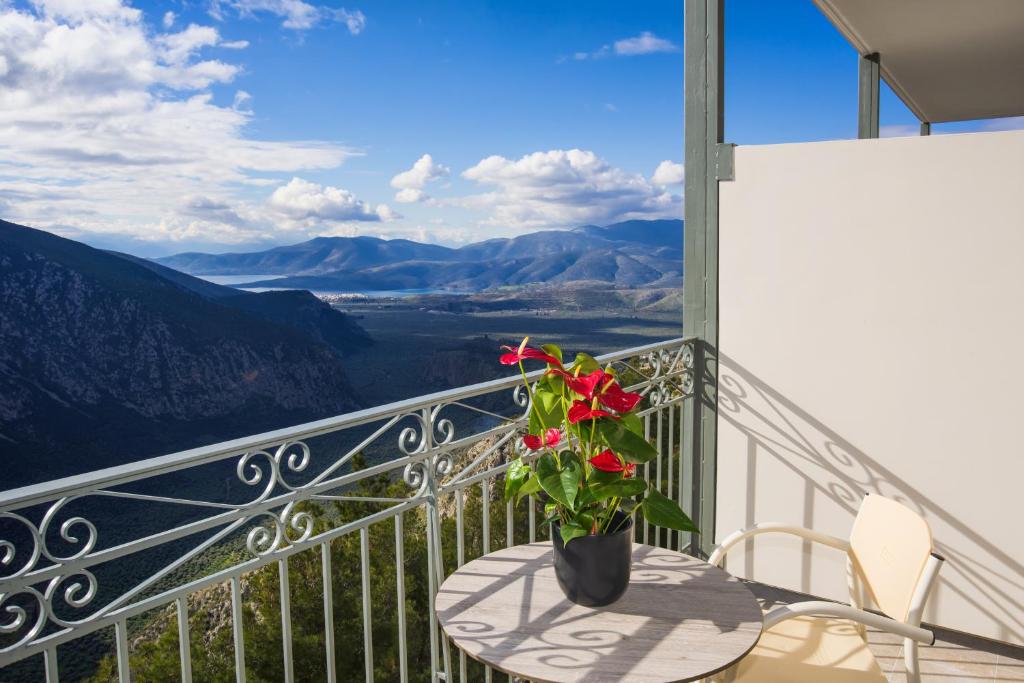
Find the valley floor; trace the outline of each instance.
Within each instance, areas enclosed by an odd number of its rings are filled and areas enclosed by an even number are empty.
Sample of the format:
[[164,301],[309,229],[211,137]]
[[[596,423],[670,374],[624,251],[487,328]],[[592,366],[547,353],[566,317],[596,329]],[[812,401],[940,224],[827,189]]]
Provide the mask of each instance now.
[[570,358],[578,351],[599,354],[681,336],[681,312],[639,311],[623,308],[586,311],[545,308],[451,313],[438,306],[439,299],[455,299],[459,297],[430,297],[430,299],[394,299],[335,304],[337,308],[355,316],[375,341],[374,345],[347,357],[345,367],[363,406],[378,405],[431,392],[505,376],[514,372],[496,362],[501,344],[518,342],[527,334],[537,343],[557,343]]

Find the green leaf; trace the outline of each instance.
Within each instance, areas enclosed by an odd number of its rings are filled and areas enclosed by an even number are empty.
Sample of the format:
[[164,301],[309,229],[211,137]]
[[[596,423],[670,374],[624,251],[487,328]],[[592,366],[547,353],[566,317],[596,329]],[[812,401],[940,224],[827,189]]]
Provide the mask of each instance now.
[[545,525],[553,523],[559,519],[559,515],[556,513],[554,513],[544,519],[540,524],[541,528]]
[[563,357],[563,353],[559,346],[550,342],[549,344],[545,344],[540,347],[545,353],[552,356],[556,358],[562,363]]
[[659,454],[657,450],[640,435],[633,432],[614,421],[608,420],[603,420],[598,423],[601,436],[605,443],[622,457],[628,463],[643,464],[657,458]]
[[630,498],[638,495],[644,492],[648,486],[643,480],[632,478],[631,479],[619,478],[618,480],[605,483],[603,482],[590,484],[589,488],[590,494],[596,502],[614,497],[625,498]]
[[590,374],[592,372],[601,368],[600,364],[590,355],[585,353],[577,353],[572,367],[575,372],[578,368],[580,375]]
[[520,457],[510,461],[505,479],[504,496],[505,502],[517,497],[517,494],[526,482],[531,473],[530,467],[523,463]]
[[517,505],[525,497],[535,494],[541,490],[540,482],[538,477],[534,475],[527,479],[525,483],[521,486],[516,494],[515,505]]
[[628,413],[621,416],[620,424],[629,431],[637,435],[642,437],[644,432],[642,420],[634,413]]
[[643,493],[647,486],[643,480],[635,479],[625,479],[621,473],[611,472],[606,472],[593,468],[584,487],[579,494],[577,502],[579,507],[585,507],[589,505],[612,497],[629,498]]
[[593,515],[588,512],[578,512],[575,518],[575,522],[589,533],[593,527],[595,521]]
[[568,545],[571,540],[575,538],[589,535],[589,528],[585,529],[575,522],[568,523],[564,523],[560,525],[560,533],[564,544]]
[[535,409],[531,409],[529,415],[529,433],[540,435],[548,428],[560,427],[564,416],[561,405],[561,393],[552,391],[549,385],[542,383],[537,386],[534,395],[534,403]]
[[677,504],[652,487],[642,505],[646,520],[657,526],[680,531],[699,533],[699,529],[681,509]]
[[545,504],[544,511],[546,515],[550,516],[557,514],[557,503],[550,501]]
[[580,482],[582,471],[578,460],[566,458],[562,463],[562,467],[560,470],[552,455],[548,453],[537,459],[535,467],[540,484],[544,491],[556,501],[569,509],[573,509]]

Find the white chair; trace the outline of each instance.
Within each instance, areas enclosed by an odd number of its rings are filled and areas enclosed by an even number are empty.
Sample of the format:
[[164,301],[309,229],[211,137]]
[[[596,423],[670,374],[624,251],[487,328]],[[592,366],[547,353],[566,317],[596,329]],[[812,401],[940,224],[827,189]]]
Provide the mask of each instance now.
[[[878,495],[866,495],[859,510],[848,541],[795,526],[775,523],[760,524],[727,536],[711,555],[709,563],[720,566],[730,548],[747,539],[765,533],[787,533],[846,552],[851,605],[819,601],[808,601],[778,607],[765,614],[765,631],[757,646],[723,678],[738,683],[873,683],[887,680],[867,644],[865,625],[902,636],[908,683],[920,683],[918,643],[933,644],[935,635],[919,626],[924,606],[944,558],[934,553],[931,531],[924,519],[900,503]],[[882,614],[863,610],[866,596]]]

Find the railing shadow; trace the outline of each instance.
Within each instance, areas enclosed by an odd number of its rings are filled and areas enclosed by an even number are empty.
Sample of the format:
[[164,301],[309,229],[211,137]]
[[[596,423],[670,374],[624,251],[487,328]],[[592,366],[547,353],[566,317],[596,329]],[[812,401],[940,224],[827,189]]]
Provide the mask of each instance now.
[[[439,597],[438,616],[449,636],[471,656],[512,675],[542,671],[560,681],[625,680],[645,668],[645,659],[654,653],[662,667],[669,658],[678,664],[680,675],[686,678],[686,668],[709,672],[716,668],[708,663],[732,645],[738,658],[754,645],[761,617],[760,609],[743,584],[698,560],[646,546],[634,545],[632,581],[624,596],[610,606],[594,609],[574,605],[562,596],[555,582],[551,547],[521,546],[481,558],[460,569],[459,581],[447,584]],[[727,592],[751,598],[745,609],[722,609]],[[708,645],[712,639],[739,631],[731,644]],[[682,624],[685,636],[673,628]],[[500,602],[503,609],[491,609]]]
[[[757,496],[765,493],[758,489],[755,477],[757,457],[771,456],[804,482],[805,519],[800,523],[813,524],[815,494],[822,494],[854,516],[864,493],[877,493],[899,501],[920,513],[926,520],[938,520],[966,540],[968,544],[943,542],[940,531],[936,540],[936,549],[948,559],[940,575],[939,590],[930,598],[933,605],[941,601],[944,594],[955,594],[995,622],[1003,640],[1024,640],[1024,607],[1018,599],[1024,589],[1024,566],[999,546],[999,539],[989,539],[960,520],[938,503],[811,415],[726,354],[719,354],[719,416],[746,437],[747,478],[744,504],[746,524],[759,520],[753,518]],[[810,554],[804,551],[802,560],[803,592],[807,592],[812,567]],[[749,551],[745,568],[749,578],[753,568]],[[985,495],[981,492],[964,492],[970,495]],[[741,502],[728,501],[731,506]]]

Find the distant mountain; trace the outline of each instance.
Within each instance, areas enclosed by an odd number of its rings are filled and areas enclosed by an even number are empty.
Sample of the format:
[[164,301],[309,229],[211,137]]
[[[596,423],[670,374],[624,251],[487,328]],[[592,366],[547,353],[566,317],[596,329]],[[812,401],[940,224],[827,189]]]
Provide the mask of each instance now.
[[309,241],[294,245],[279,247],[260,252],[219,254],[187,253],[156,259],[157,263],[188,273],[203,275],[265,274],[272,275],[313,274],[342,269],[356,269],[408,260],[448,260],[455,250],[437,245],[423,244],[407,240],[386,240],[370,237],[318,237]]
[[270,296],[241,293],[131,258],[104,252],[52,234],[0,221],[0,412],[0,461],[4,462],[6,487],[88,470],[339,413],[358,407],[343,367],[342,353],[370,343],[367,334],[353,321],[305,292],[275,292]]
[[190,253],[155,259],[161,265],[199,275],[257,274],[287,276],[248,284],[264,287],[352,290],[437,289],[480,291],[491,287],[537,283],[573,284],[596,283],[625,287],[680,286],[682,278],[683,223],[678,220],[636,221],[604,226],[586,226],[573,230],[541,231],[512,238],[491,239],[455,249],[403,240],[384,240],[367,237],[321,237],[299,244],[255,253],[218,255]]

